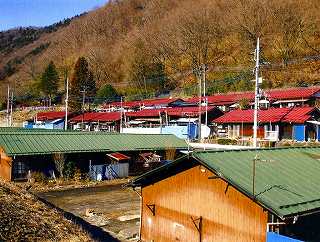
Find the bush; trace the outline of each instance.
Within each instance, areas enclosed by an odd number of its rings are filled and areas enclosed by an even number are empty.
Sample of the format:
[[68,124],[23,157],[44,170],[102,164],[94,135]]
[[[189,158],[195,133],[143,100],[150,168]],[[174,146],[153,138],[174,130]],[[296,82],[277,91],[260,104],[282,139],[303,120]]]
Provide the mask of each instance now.
[[35,182],[46,184],[48,183],[48,177],[42,172],[32,172],[31,174],[31,178],[33,178]]
[[76,182],[80,182],[83,178],[83,176],[79,168],[76,168],[74,173],[74,177],[73,177]]
[[72,179],[74,177],[76,169],[75,164],[75,162],[73,161],[69,161],[65,163],[65,166],[63,172],[65,178],[68,179]]
[[223,138],[219,138],[221,139],[217,139],[217,143],[223,145],[237,145],[237,140],[233,139]]

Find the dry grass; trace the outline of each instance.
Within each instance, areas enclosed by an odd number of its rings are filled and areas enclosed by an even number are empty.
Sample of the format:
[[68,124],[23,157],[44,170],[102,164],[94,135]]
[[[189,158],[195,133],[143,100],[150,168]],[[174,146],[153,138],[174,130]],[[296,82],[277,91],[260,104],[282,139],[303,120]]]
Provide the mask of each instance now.
[[48,207],[31,194],[12,184],[1,181],[0,182],[0,241],[93,241],[81,228],[64,218],[62,214],[55,210]]
[[[29,190],[36,192],[58,191],[71,189],[78,188],[93,187],[109,185],[114,185],[123,184],[127,183],[130,178],[131,177],[127,178],[110,180],[99,181],[83,180],[78,181],[74,180],[69,180],[59,179],[55,180],[57,181],[51,180],[46,183],[42,183],[36,182],[32,184],[32,188]],[[22,183],[18,185],[25,188],[31,184],[26,183]]]

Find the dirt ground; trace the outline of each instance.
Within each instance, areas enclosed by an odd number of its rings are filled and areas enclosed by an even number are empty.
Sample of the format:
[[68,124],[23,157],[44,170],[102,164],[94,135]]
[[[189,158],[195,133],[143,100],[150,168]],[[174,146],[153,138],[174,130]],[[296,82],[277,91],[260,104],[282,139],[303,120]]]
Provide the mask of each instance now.
[[93,187],[81,188],[59,191],[53,191],[38,193],[37,195],[52,203],[56,206],[64,210],[82,218],[88,222],[101,228],[120,241],[137,241],[138,239],[140,215],[140,197],[130,188],[123,188],[121,184],[117,184],[113,185],[108,185]]

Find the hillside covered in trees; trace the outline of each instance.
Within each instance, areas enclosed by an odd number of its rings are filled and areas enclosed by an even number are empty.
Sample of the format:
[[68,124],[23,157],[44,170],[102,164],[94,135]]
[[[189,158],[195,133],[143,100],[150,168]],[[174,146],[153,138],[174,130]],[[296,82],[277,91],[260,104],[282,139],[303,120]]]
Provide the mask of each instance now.
[[[261,74],[265,80],[263,84],[265,88],[288,86],[318,85],[320,62],[320,5],[318,0],[149,0],[113,0],[100,8],[66,22],[63,22],[50,31],[31,29],[20,29],[19,35],[21,41],[17,42],[17,38],[8,37],[8,33],[0,32],[0,80],[3,100],[8,82],[14,87],[16,95],[31,97],[38,97],[44,94],[37,88],[43,72],[50,62],[55,63],[59,76],[59,90],[63,91],[65,78],[72,77],[75,64],[79,57],[85,57],[96,84],[97,91],[106,84],[112,84],[118,93],[127,96],[139,94],[154,94],[171,91],[181,95],[192,95],[196,93],[196,75],[203,64],[207,66],[208,93],[252,89],[252,72],[254,65],[254,50],[257,37],[261,37]],[[30,39],[24,40],[26,30]]]

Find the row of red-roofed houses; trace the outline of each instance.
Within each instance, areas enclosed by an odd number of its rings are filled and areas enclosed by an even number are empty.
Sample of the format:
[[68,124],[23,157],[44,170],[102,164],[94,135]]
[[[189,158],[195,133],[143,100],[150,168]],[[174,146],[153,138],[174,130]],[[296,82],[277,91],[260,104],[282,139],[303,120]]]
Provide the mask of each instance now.
[[[262,91],[260,101],[260,108],[279,107],[306,106],[313,106],[320,96],[320,86],[313,86],[311,87],[299,87],[283,89],[271,89]],[[167,107],[196,106],[199,102],[199,97],[193,97],[185,99],[177,98],[168,98],[150,99],[135,101],[113,102],[104,104],[103,109],[110,111],[120,110],[121,106],[124,110],[132,111],[146,109],[155,109]],[[210,96],[202,97],[202,103],[207,102],[209,106],[214,106],[219,108],[223,111],[228,111],[231,109],[238,108],[242,101],[246,100],[251,108],[254,106],[254,91],[249,91],[247,92],[232,92],[224,94],[217,94]]]
[[[208,105],[202,106],[200,111],[198,105],[199,99],[193,98],[185,100],[177,98],[167,98],[109,104],[105,104],[104,107],[107,111],[93,112],[89,112],[81,114],[68,114],[68,128],[95,131],[121,132],[174,133],[181,138],[186,138],[186,132],[188,138],[196,138],[198,118],[199,110],[201,113],[201,120],[206,136],[221,136],[231,138],[248,138],[252,136],[253,110],[251,109],[242,110],[237,108],[240,101],[246,99],[251,106],[253,99],[253,93],[249,92],[221,94],[206,97]],[[320,138],[319,129],[319,113],[318,109],[314,107],[319,95],[320,87],[311,87],[309,88],[275,89],[265,92],[263,105],[259,111],[259,130],[258,135],[261,139],[275,141],[282,139],[292,139],[300,141],[312,139],[318,140]],[[37,114],[37,118],[38,127],[45,128],[63,128],[64,124],[64,112],[45,112]],[[225,109],[230,110],[229,112],[221,112]],[[119,109],[117,105],[121,105],[123,109]]]

